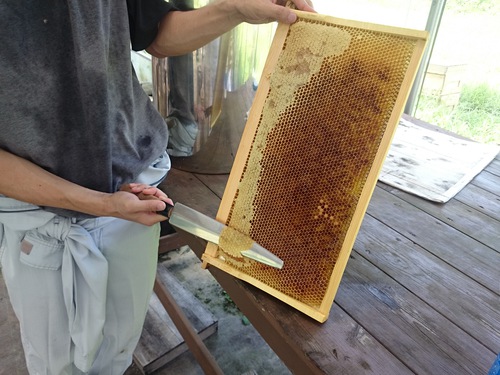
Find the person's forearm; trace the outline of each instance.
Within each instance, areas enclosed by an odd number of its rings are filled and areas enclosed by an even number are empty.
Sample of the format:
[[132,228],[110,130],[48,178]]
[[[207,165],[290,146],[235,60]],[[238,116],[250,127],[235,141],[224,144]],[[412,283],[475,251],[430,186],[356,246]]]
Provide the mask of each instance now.
[[112,213],[107,202],[110,194],[103,193],[85,188],[56,176],[28,161],[3,150],[0,150],[0,194],[29,203],[41,206],[48,206],[66,209],[85,213],[97,216],[102,216],[111,215]]
[[[291,10],[283,6],[287,0],[218,0],[201,8],[188,12],[174,11],[167,14],[160,23],[157,36],[153,42],[146,50],[155,57],[163,57],[181,55],[196,50],[243,22],[258,24],[274,21],[289,23],[295,22],[297,15]],[[309,0],[292,0],[298,10],[314,12]]]
[[170,12],[164,17],[159,26],[158,36],[155,40],[146,50],[154,56],[161,57],[181,55],[195,50],[205,45],[219,36],[230,30],[243,21],[238,16],[238,12],[232,7],[230,2],[220,1],[192,11],[176,11]]

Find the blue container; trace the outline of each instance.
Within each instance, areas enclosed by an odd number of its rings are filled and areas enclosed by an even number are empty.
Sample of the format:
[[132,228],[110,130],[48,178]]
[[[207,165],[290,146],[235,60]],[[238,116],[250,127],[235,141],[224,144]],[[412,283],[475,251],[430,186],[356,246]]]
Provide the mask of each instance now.
[[499,354],[496,359],[491,368],[488,374],[489,375],[500,375],[500,354]]

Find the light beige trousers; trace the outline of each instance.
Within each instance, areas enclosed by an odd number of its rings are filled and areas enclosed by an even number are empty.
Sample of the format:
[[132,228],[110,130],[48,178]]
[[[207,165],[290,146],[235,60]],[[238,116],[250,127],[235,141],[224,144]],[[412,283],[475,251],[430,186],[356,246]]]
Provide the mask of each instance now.
[[[51,213],[31,211],[13,213],[5,212],[5,204],[0,211],[0,260],[3,274],[13,308],[20,322],[23,345],[30,374],[57,375],[75,374],[116,375],[122,374],[131,363],[133,352],[140,336],[156,272],[159,231],[159,225],[149,227],[123,220],[105,217],[78,221],[60,217],[50,218]],[[42,214],[42,221],[50,220],[35,230],[22,230],[28,226],[37,225],[33,220],[37,214]],[[54,228],[63,228],[60,233],[48,233]]]
[[[0,196],[0,264],[12,306],[20,322],[21,334],[28,370],[31,375],[121,375],[131,363],[133,352],[139,340],[148,306],[156,273],[158,245],[160,230],[159,224],[149,227],[120,219],[105,217],[80,220],[59,216],[23,202]],[[156,185],[164,179],[171,165],[168,156],[165,152],[138,177],[137,182]]]

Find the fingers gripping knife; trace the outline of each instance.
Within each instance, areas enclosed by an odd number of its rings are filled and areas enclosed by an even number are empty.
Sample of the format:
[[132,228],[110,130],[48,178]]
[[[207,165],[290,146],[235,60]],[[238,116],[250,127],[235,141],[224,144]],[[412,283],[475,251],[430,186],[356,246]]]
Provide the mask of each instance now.
[[[176,203],[174,206],[167,204],[166,209],[158,213],[168,218],[170,224],[174,227],[185,231],[210,242],[219,245],[219,241],[221,234],[227,226],[199,212],[180,203]],[[249,248],[240,252],[241,255],[267,265],[280,269],[283,267],[283,261],[272,253],[255,242],[251,240],[252,244]]]

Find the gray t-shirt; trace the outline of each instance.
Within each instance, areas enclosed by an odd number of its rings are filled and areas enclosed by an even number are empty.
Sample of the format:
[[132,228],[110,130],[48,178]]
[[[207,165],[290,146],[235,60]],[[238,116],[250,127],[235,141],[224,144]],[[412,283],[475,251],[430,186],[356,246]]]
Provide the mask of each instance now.
[[131,182],[166,149],[168,134],[166,125],[139,84],[132,67],[130,57],[131,42],[127,4],[126,0],[57,0],[1,0],[0,5],[0,22],[2,29],[0,36],[0,147],[26,159],[63,178],[89,188],[105,192],[114,192],[124,183]]

